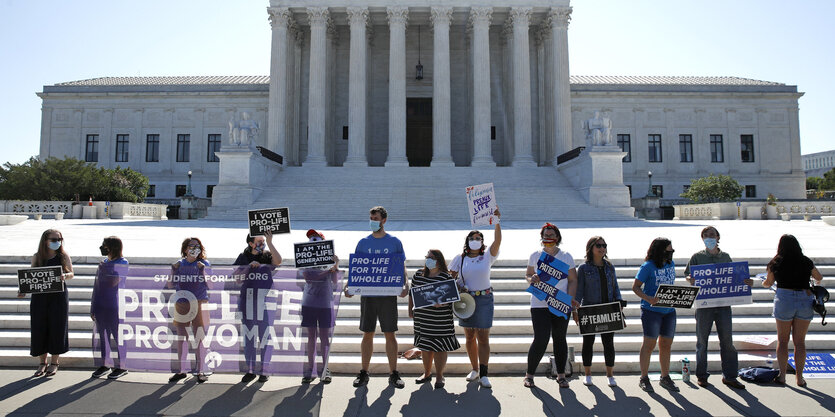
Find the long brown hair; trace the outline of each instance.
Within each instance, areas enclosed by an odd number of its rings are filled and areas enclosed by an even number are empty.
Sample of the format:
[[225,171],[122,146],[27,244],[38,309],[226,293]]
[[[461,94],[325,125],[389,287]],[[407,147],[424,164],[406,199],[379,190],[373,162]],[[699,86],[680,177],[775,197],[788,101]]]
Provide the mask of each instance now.
[[183,258],[187,258],[187,252],[189,243],[193,240],[197,241],[200,247],[201,252],[197,259],[204,260],[206,259],[206,252],[205,248],[199,238],[195,237],[188,237],[182,242],[181,249],[181,254]]
[[[604,238],[600,236],[592,236],[588,241],[586,247],[586,252],[585,259],[586,263],[593,263],[594,259],[593,249],[595,244],[596,244],[601,240],[605,242]],[[607,252],[603,257],[604,265],[609,264]]]
[[486,245],[484,235],[480,231],[474,230],[470,231],[465,239],[462,256],[462,260],[468,256],[470,250],[468,243],[471,237],[477,234],[482,238],[482,245],[479,251],[479,256],[484,255]]
[[118,259],[123,257],[123,244],[120,238],[116,236],[111,236],[103,238],[103,246],[107,247],[109,251],[109,255],[112,255],[113,259]]
[[[444,256],[440,250],[436,249],[430,249],[429,251],[437,262],[437,268],[442,272],[447,273],[449,272],[447,266]],[[422,271],[424,276],[429,276],[429,269],[424,265]]]
[[[37,252],[33,255],[32,266],[35,267],[39,267],[44,266],[49,259],[48,237],[52,234],[58,234],[62,240],[64,236],[56,229],[47,229],[42,234],[39,243]],[[55,251],[60,258],[62,267],[65,273],[71,272],[69,265],[69,258],[64,249],[63,240],[61,246]]]
[[657,268],[663,268],[667,262],[666,248],[671,245],[671,241],[667,238],[659,237],[653,240],[646,254],[645,261],[652,261]]

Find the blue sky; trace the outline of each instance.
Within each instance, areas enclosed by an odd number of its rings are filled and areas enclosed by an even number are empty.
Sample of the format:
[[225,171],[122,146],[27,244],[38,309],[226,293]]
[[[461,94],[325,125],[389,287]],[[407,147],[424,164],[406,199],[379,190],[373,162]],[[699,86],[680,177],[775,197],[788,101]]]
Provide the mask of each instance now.
[[[113,0],[0,0],[0,125],[5,131],[0,136],[0,162],[21,163],[39,151],[41,101],[35,94],[46,84],[104,76],[195,75],[265,75],[269,74],[270,31],[265,10],[269,0],[147,0],[130,2]],[[835,143],[829,138],[830,98],[835,96],[831,73],[835,65],[835,26],[828,20],[835,16],[835,2],[826,0],[711,0],[689,1],[663,0],[574,0],[569,35],[570,64],[572,75],[676,75],[735,76],[794,84],[806,95],[799,101],[802,154],[835,149]]]

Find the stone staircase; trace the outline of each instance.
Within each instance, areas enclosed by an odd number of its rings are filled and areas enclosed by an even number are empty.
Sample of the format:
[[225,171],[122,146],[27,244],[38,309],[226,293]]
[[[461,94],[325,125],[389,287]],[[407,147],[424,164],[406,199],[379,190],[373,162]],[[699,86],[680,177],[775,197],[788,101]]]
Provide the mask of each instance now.
[[209,209],[209,219],[246,219],[246,210],[277,207],[289,207],[292,220],[312,220],[353,221],[365,219],[371,206],[380,205],[386,207],[391,217],[401,220],[469,221],[465,200],[465,188],[472,185],[493,182],[497,201],[505,219],[618,220],[634,220],[633,216],[625,210],[620,211],[590,206],[571,185],[564,176],[552,167],[521,168],[501,167],[483,169],[466,167],[440,168],[411,167],[407,168],[379,167],[357,168],[335,167],[318,168],[300,167],[287,167],[275,175],[272,181],[273,185],[265,189],[254,203],[234,209],[213,207]]
[[[528,347],[532,339],[528,293],[523,279],[525,262],[521,260],[500,260],[493,269],[492,276],[496,303],[494,323],[491,333],[491,372],[499,374],[520,374],[524,372]],[[29,299],[16,299],[16,270],[27,266],[22,259],[0,258],[0,366],[34,366],[36,361],[28,356],[29,336]],[[91,257],[86,263],[79,258],[74,265],[76,276],[70,283],[70,352],[62,357],[63,367],[92,368],[93,362],[90,347],[92,326],[89,316],[89,305],[96,265]],[[764,365],[769,352],[773,354],[775,343],[767,347],[745,342],[749,338],[776,335],[772,315],[773,291],[755,286],[752,305],[734,306],[734,340],[739,353],[740,367]],[[617,372],[635,372],[639,371],[638,352],[642,341],[639,302],[630,289],[640,261],[636,259],[612,260],[617,267],[618,281],[622,294],[629,304],[625,309],[627,328],[615,335]],[[357,372],[360,366],[359,297],[342,299],[338,314],[329,367],[334,373],[349,374]],[[673,369],[681,358],[687,357],[693,362],[695,354],[695,327],[694,310],[679,310],[672,355]],[[817,316],[810,327],[806,342],[809,352],[835,352],[835,337],[830,328],[822,327]],[[411,347],[413,338],[413,322],[407,317],[407,300],[401,299],[399,306],[399,329],[397,336],[401,351]],[[464,348],[463,329],[457,328],[462,349],[450,354],[448,368],[451,374],[465,374],[470,367]],[[371,371],[375,373],[388,372],[384,349],[384,338],[380,333],[375,337]],[[818,268],[824,276],[824,286],[835,291],[835,258],[815,259]],[[575,371],[580,366],[582,338],[572,321],[568,330],[568,345],[575,348]],[[714,332],[710,338],[709,369],[718,372],[720,368],[718,340]],[[408,374],[416,374],[422,370],[421,361],[407,361],[400,359],[398,368]],[[595,343],[594,371],[603,371],[602,343]],[[764,272],[767,259],[749,259],[751,274]],[[419,261],[412,260],[408,262],[410,274],[414,273]],[[147,260],[142,263],[165,264],[169,259]],[[232,259],[216,259],[215,265],[231,264]],[[652,371],[658,371],[657,353],[652,360]],[[547,357],[543,359],[539,369],[545,371]],[[676,269],[680,278],[684,272],[681,267]]]

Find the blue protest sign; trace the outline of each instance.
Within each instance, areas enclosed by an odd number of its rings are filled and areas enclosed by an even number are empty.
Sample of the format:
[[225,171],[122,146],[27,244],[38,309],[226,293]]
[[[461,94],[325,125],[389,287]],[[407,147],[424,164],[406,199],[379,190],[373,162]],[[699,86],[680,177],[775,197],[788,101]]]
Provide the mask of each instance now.
[[542,254],[537,262],[536,271],[541,281],[548,282],[553,279],[555,280],[554,285],[556,285],[556,282],[566,277],[570,268],[570,266],[547,253],[543,250]]
[[401,294],[404,284],[404,268],[405,256],[402,252],[392,254],[351,254],[349,258],[349,268],[348,293],[354,295],[389,296]]
[[570,295],[557,289],[556,286],[559,281],[567,277],[570,266],[548,254],[543,252],[537,263],[536,271],[541,281],[532,284],[527,288],[527,292],[533,294],[537,299],[545,301],[552,313],[561,317],[568,318],[572,299]]
[[695,308],[704,308],[735,305],[752,303],[751,289],[743,280],[750,278],[747,261],[717,264],[695,265],[690,266],[690,275],[695,281],[694,285],[701,288],[694,304]]
[[[835,354],[825,353],[807,353],[804,365],[803,372],[804,377],[809,378],[835,378]],[[796,369],[795,359],[794,354],[790,354],[788,360],[791,367]]]

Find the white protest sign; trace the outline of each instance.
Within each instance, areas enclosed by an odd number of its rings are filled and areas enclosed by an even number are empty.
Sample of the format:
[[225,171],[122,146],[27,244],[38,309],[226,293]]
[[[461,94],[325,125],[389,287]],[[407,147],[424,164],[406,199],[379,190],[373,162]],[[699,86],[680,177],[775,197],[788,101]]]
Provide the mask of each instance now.
[[466,193],[468,210],[472,227],[488,225],[493,225],[498,222],[498,218],[493,214],[497,207],[493,183],[484,184],[471,186],[466,188]]

